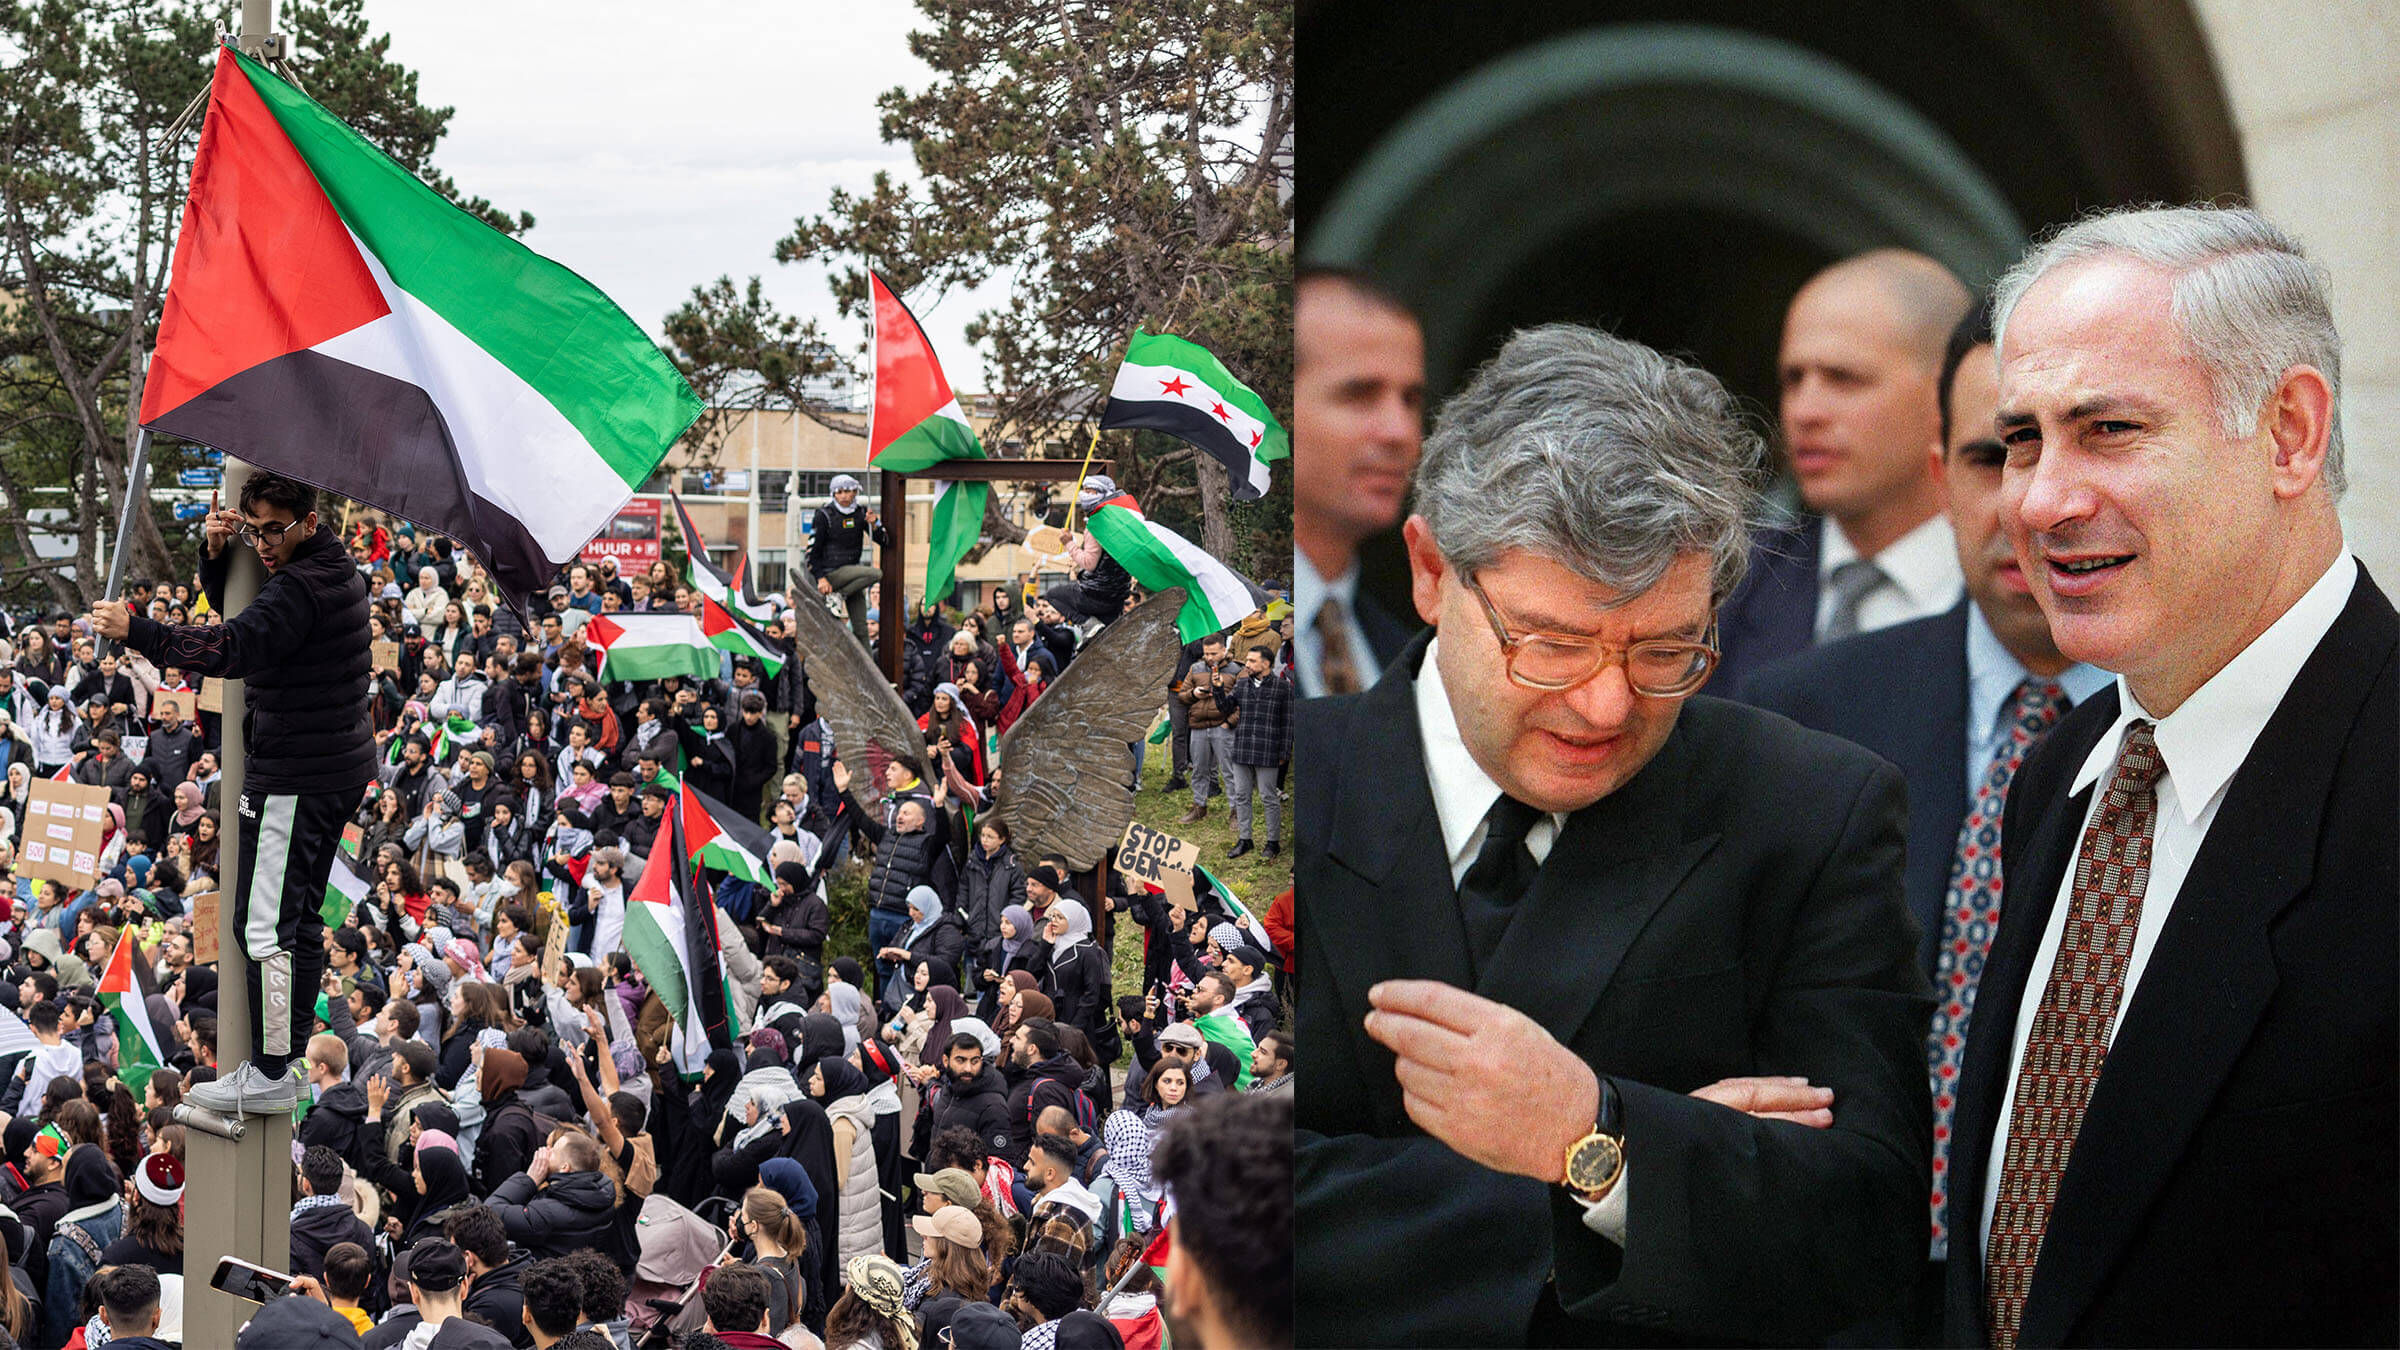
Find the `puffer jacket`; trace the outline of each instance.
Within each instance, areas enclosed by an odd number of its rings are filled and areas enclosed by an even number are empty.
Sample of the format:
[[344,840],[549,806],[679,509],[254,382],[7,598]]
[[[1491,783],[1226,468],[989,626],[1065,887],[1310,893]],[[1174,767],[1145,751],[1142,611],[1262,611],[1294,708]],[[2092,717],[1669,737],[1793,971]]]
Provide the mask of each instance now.
[[562,1256],[587,1248],[606,1250],[613,1222],[617,1193],[615,1184],[603,1172],[554,1173],[539,1189],[528,1174],[520,1172],[505,1180],[489,1198],[488,1205],[501,1219],[511,1242],[528,1248],[536,1259]]
[[[373,780],[376,761],[366,694],[371,666],[366,585],[330,529],[320,526],[297,547],[290,562],[270,575],[254,602],[221,624],[170,626],[133,615],[127,642],[159,666],[245,680],[245,788],[272,794],[355,792]],[[201,582],[211,604],[221,612],[233,547],[201,561]]]
[[998,936],[1001,917],[1007,906],[1026,904],[1025,875],[1009,844],[1004,844],[996,853],[986,854],[979,841],[969,852],[956,908],[967,928],[970,945],[977,948]]
[[908,893],[919,885],[932,885],[938,894],[948,895],[950,889],[935,877],[937,870],[950,872],[947,854],[931,828],[911,833],[883,829],[869,821],[865,827],[878,845],[878,854],[869,878],[868,901],[872,908],[894,913],[906,913]]
[[853,1128],[846,1179],[838,1205],[837,1259],[844,1270],[854,1257],[883,1253],[883,1239],[877,1165],[872,1138],[875,1116],[865,1094],[847,1097],[826,1106],[827,1115],[834,1120],[848,1120]]

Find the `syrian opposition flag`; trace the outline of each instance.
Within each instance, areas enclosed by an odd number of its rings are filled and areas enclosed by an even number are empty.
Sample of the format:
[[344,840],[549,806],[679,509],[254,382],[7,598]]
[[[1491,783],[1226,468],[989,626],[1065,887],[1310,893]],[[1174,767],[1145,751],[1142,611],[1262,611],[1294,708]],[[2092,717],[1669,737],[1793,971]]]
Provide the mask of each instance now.
[[674,1018],[677,1067],[686,1079],[697,1078],[711,1049],[732,1049],[741,1033],[717,942],[713,901],[692,865],[686,846],[685,813],[680,802],[670,805],[668,826],[659,833],[633,892],[626,897],[624,931],[626,949],[640,974]]
[[330,869],[326,890],[321,906],[321,915],[327,928],[338,928],[355,907],[367,897],[372,889],[366,879],[353,870],[345,858],[336,856]]
[[685,843],[698,865],[725,872],[773,890],[774,881],[765,861],[773,843],[768,833],[744,813],[695,790],[686,780],[680,787]]
[[724,608],[741,614],[759,624],[773,619],[773,606],[748,592],[746,554],[736,554],[736,572],[730,573],[715,564],[708,556],[706,544],[677,493],[669,493],[687,555],[686,578],[689,585]]
[[518,609],[610,521],[703,408],[685,380],[638,326],[591,284],[451,204],[307,96],[231,48],[220,51],[139,422],[216,448],[455,537],[483,562]]
[[1269,490],[1271,462],[1290,456],[1290,439],[1262,398],[1232,376],[1211,352],[1182,338],[1136,331],[1115,379],[1100,424],[1101,428],[1145,428],[1169,433],[1202,449],[1226,467],[1236,500],[1255,500]]
[[[930,344],[912,313],[880,277],[870,273],[874,323],[874,396],[870,427],[870,466],[881,471],[915,473],[947,460],[986,459],[985,451],[957,401]],[[955,587],[956,568],[980,538],[989,487],[988,483],[941,481],[931,514],[924,597],[929,603],[947,598]]]
[[700,679],[715,679],[722,671],[721,651],[706,634],[699,617],[682,613],[595,614],[579,629],[583,640],[599,655],[595,676],[603,682],[653,680],[676,675]]
[[1199,547],[1173,531],[1148,520],[1130,495],[1121,493],[1098,503],[1087,514],[1087,527],[1099,546],[1153,593],[1173,587],[1184,587],[1187,599],[1178,613],[1178,632],[1186,643],[1220,632],[1256,612],[1265,601],[1265,592]]
[[118,1061],[117,1077],[135,1094],[141,1094],[151,1074],[165,1065],[164,1030],[152,1024],[147,999],[157,991],[151,966],[139,949],[136,932],[130,926],[119,938],[97,988],[98,996],[115,1024]]

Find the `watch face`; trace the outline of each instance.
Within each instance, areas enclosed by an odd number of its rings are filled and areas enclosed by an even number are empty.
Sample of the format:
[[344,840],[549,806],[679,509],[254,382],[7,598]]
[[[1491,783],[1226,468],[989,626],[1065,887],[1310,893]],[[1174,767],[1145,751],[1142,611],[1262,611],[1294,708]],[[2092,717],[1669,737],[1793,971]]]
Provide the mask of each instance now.
[[1604,1192],[1614,1184],[1622,1170],[1623,1158],[1620,1142],[1611,1136],[1595,1134],[1584,1138],[1569,1155],[1566,1182],[1571,1189],[1587,1192]]

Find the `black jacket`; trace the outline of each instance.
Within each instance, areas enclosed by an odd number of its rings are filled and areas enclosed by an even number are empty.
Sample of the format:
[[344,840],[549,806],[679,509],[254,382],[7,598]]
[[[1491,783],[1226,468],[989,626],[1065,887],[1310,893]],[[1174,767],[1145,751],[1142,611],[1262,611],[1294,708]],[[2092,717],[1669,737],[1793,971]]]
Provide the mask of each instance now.
[[754,727],[736,713],[728,729],[727,738],[732,750],[732,793],[725,800],[748,819],[758,819],[758,807],[764,787],[778,773],[779,759],[773,730],[763,719]]
[[1077,1026],[1094,1039],[1096,1051],[1101,1047],[1103,1023],[1113,1024],[1114,1010],[1110,1005],[1111,971],[1107,953],[1087,938],[1073,946],[1062,960],[1054,951],[1047,979],[1047,989],[1054,1002],[1057,1021]]
[[946,898],[956,892],[956,871],[938,832],[932,827],[909,834],[886,828],[873,818],[863,818],[859,826],[877,846],[877,856],[869,878],[868,903],[874,909],[905,914],[907,894],[916,886],[927,885]]
[[373,1233],[348,1205],[335,1204],[315,1207],[294,1216],[290,1222],[290,1272],[323,1278],[326,1252],[342,1242],[354,1242],[371,1252],[375,1249]]
[[556,1257],[586,1248],[604,1249],[615,1217],[616,1185],[601,1172],[554,1173],[539,1189],[527,1173],[514,1174],[492,1193],[486,1205],[500,1216],[511,1242],[528,1248],[534,1258]]
[[807,567],[811,578],[824,578],[837,569],[859,563],[863,557],[864,545],[870,537],[878,544],[888,543],[885,525],[879,519],[871,528],[866,525],[866,504],[861,500],[847,513],[836,510],[830,503],[819,507],[813,514],[807,552]]
[[965,935],[953,911],[945,909],[926,930],[905,944],[913,959],[930,958],[945,961],[954,972],[960,967],[967,947]]
[[355,1165],[360,1152],[368,1103],[363,1089],[354,1082],[343,1082],[327,1090],[309,1111],[294,1136],[302,1147],[323,1144]]
[[[220,625],[168,627],[138,615],[132,618],[127,642],[159,665],[245,680],[245,789],[263,793],[329,793],[361,790],[374,777],[375,753],[366,701],[370,663],[366,586],[331,530],[321,526],[299,545],[290,562],[270,575],[252,604]],[[223,555],[200,562],[203,586],[212,605],[222,611],[231,544]]]
[[1011,1132],[1006,1150],[994,1149],[996,1155],[1005,1157],[1021,1173],[1033,1138],[1033,1125],[1042,1107],[1054,1104],[1069,1106],[1070,1114],[1081,1115],[1072,1109],[1073,1095],[1081,1093],[1088,1071],[1064,1050],[1027,1068],[1009,1070],[1006,1079],[1009,1085],[1007,1111]]
[[[930,1140],[949,1127],[962,1125],[971,1128],[988,1152],[1001,1155],[1030,1138],[1031,1130],[1022,1127],[1011,1117],[1009,1087],[999,1070],[987,1062],[976,1079],[964,1085],[956,1084],[945,1070],[929,1086],[930,1108],[919,1111],[913,1156],[924,1157]],[[929,1062],[943,1054],[940,1047],[927,1047]]]
[[[985,854],[978,841],[968,852],[963,882],[955,905],[968,929],[971,943],[977,947],[998,938],[1001,916],[1008,906],[1026,904],[1025,874],[1009,845],[1004,844],[997,854]],[[962,969],[962,980],[972,980]]]
[[524,1298],[519,1276],[530,1257],[512,1247],[509,1259],[498,1267],[475,1278],[464,1299],[462,1310],[468,1317],[483,1319],[505,1336],[511,1345],[526,1350],[532,1345],[531,1331],[523,1323]]

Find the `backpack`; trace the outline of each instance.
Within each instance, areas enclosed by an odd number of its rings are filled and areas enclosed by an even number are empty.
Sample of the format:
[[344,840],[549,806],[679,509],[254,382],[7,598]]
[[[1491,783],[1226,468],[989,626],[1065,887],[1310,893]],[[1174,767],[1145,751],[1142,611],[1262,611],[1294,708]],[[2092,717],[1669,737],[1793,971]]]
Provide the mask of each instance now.
[[1088,1133],[1097,1133],[1099,1129],[1097,1113],[1089,1096],[1080,1089],[1070,1089],[1055,1079],[1044,1078],[1028,1095],[1027,1137],[1031,1139],[1037,1136],[1036,1124],[1043,1109],[1051,1105],[1058,1105],[1068,1110],[1078,1128]]

